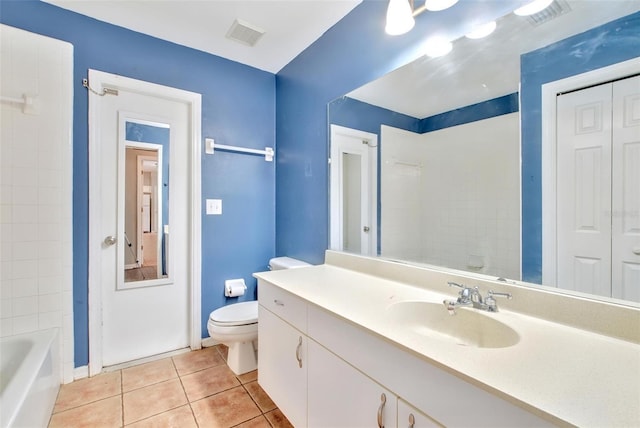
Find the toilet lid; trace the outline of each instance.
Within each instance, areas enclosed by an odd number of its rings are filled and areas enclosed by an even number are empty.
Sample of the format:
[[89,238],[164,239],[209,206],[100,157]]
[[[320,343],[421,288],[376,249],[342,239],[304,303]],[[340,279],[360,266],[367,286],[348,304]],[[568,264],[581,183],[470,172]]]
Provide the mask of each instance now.
[[258,321],[258,301],[250,301],[248,302],[242,302],[228,305],[213,311],[209,317],[213,322],[232,325],[243,325],[255,323]]

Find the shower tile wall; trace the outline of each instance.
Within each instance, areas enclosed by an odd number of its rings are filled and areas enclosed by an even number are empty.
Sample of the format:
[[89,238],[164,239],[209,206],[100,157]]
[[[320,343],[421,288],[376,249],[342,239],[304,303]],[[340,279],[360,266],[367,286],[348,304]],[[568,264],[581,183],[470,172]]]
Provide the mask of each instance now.
[[59,327],[60,359],[65,383],[73,379],[72,237],[72,148],[71,144],[72,110],[73,47],[67,43],[20,30],[0,24],[0,93],[1,97],[20,98],[25,94],[35,96],[33,107],[24,111],[20,104],[5,100],[0,103],[0,334],[2,337]]

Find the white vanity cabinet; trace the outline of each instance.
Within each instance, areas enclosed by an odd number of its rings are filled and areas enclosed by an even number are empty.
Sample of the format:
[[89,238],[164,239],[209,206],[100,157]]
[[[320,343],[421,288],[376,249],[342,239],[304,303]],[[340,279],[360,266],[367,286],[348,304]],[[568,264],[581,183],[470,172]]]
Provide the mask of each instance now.
[[397,428],[440,428],[444,426],[441,425],[402,399],[398,399],[397,416]]
[[271,284],[260,279],[259,286],[259,331],[258,382],[295,427],[410,427],[409,415],[413,413],[414,427],[464,426],[505,427],[553,426],[549,422],[428,362],[409,351],[369,331]]
[[391,392],[369,378],[313,340],[309,340],[308,351],[309,360],[308,373],[308,427],[317,427],[348,428],[357,427],[396,427],[396,405],[397,397]]
[[259,331],[258,350],[259,364],[258,379],[259,383],[295,427],[302,427],[307,426],[307,349],[308,340],[305,334],[306,326],[306,303],[300,299],[269,284],[265,283],[260,285],[259,308]]

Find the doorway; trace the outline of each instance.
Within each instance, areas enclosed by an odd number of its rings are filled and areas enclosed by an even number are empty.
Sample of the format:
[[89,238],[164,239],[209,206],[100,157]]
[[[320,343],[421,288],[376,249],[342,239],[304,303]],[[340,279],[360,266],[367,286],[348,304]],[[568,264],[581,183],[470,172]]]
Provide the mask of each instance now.
[[[89,69],[89,116],[90,120],[89,169],[90,202],[89,259],[89,373],[93,375],[100,373],[103,368],[184,348],[200,349],[201,343],[200,306],[200,95],[177,89],[101,72]],[[143,239],[145,225],[151,231],[154,227],[159,237],[148,252],[154,253],[156,261],[156,278],[142,278],[132,281],[125,281],[125,271],[129,267],[142,265]],[[152,152],[158,164],[155,175],[156,183],[144,183],[144,162]],[[127,231],[125,211],[139,211],[136,220],[141,226]],[[128,181],[126,172],[128,148],[137,150],[133,157],[134,178]],[[126,188],[139,188],[143,191],[133,191],[134,199],[126,203]],[[145,189],[147,194],[148,209],[144,211]],[[136,176],[142,174],[141,183]]]
[[550,182],[546,173],[543,188],[544,217],[543,222],[543,265],[544,283],[555,284],[560,288],[631,301],[640,301],[640,192],[640,122],[637,117],[640,95],[640,76],[624,78],[634,74],[633,60],[553,84],[543,92],[543,105],[553,112],[552,122],[545,132],[554,136],[546,141],[554,144],[543,145],[543,159],[554,161],[553,171],[554,179]]
[[336,125],[331,125],[330,212],[330,249],[372,256],[377,255],[377,184],[378,178],[377,158],[377,135]]

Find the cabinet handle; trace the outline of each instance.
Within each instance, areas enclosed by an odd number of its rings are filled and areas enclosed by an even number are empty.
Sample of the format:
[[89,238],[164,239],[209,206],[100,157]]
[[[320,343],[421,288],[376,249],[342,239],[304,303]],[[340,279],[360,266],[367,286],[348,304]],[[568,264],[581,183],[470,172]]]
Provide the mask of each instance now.
[[302,338],[300,335],[299,340],[299,342],[296,348],[296,358],[298,362],[299,368],[302,368],[302,363],[301,352],[302,342]]
[[274,299],[274,303],[278,306],[284,306],[284,302],[280,300],[276,299]]
[[377,415],[378,427],[380,428],[384,428],[383,413],[386,402],[386,396],[383,392],[381,395],[381,403],[378,409]]
[[414,428],[415,422],[415,418],[413,414],[409,414],[409,419],[408,417],[409,423],[409,428]]

